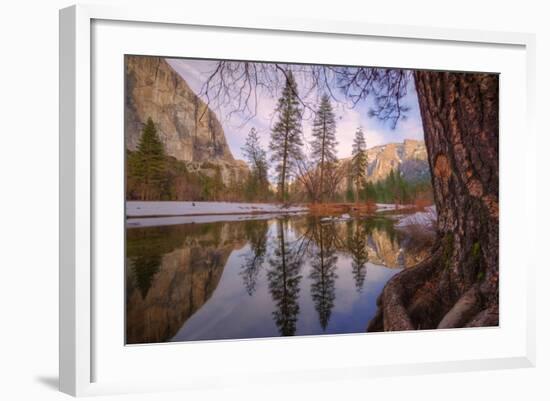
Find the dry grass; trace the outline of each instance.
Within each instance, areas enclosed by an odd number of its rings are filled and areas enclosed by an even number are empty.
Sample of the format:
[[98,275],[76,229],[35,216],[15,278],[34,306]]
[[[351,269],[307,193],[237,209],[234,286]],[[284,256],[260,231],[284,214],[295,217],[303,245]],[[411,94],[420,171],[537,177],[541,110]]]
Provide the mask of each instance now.
[[414,201],[414,205],[417,210],[423,210],[429,206],[433,205],[433,201],[432,201],[425,199],[417,199]]
[[309,204],[308,207],[311,214],[326,215],[340,215],[346,213],[353,215],[360,215],[371,214],[376,212],[376,205],[371,202],[366,203],[337,203]]

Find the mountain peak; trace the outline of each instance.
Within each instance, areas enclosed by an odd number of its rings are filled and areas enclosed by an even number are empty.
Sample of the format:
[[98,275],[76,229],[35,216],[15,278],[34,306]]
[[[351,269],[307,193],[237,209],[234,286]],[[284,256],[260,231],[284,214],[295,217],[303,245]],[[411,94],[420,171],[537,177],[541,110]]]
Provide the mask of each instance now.
[[386,178],[392,170],[400,172],[405,179],[411,181],[424,179],[429,177],[429,168],[426,148],[423,141],[411,139],[406,139],[401,143],[391,143],[371,148],[367,150],[368,162],[368,181],[375,182]]

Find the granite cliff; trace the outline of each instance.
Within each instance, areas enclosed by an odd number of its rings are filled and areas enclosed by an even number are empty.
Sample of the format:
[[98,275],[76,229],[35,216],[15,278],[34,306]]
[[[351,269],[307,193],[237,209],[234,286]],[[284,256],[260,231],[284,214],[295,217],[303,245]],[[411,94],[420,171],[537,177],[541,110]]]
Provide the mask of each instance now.
[[159,136],[164,145],[166,154],[187,163],[191,170],[201,169],[204,174],[213,176],[219,168],[224,183],[241,182],[247,177],[249,170],[245,162],[234,158],[227,143],[222,126],[215,114],[191,89],[185,81],[162,57],[126,56],[125,63],[125,84],[126,88],[125,111],[125,143],[128,150],[136,150],[143,126],[149,117],[155,122]]
[[371,148],[367,150],[368,160],[368,181],[375,182],[385,178],[390,174],[391,170],[400,171],[405,180],[412,181],[424,179],[429,179],[429,168],[427,156],[427,151],[424,142],[416,140],[405,139],[403,143],[391,143],[384,145]]
[[[368,163],[367,172],[367,181],[373,183],[387,178],[392,170],[400,173],[405,180],[410,182],[423,181],[429,181],[430,177],[430,172],[426,148],[424,142],[417,140],[406,139],[401,143],[389,143],[384,145],[373,147],[367,150]],[[339,184],[336,189],[340,192],[344,192],[348,187],[353,186],[346,176]],[[346,172],[350,167],[351,158],[340,159],[341,166]]]

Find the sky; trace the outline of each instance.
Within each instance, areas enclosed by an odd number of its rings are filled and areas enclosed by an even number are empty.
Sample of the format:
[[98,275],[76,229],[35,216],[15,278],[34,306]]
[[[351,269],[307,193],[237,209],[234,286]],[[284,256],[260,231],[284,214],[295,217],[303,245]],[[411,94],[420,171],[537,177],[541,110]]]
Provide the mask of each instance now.
[[[391,123],[368,117],[369,104],[370,100],[361,101],[353,107],[340,95],[337,89],[333,91],[340,102],[332,101],[337,123],[336,132],[337,142],[337,158],[345,158],[351,156],[353,138],[358,127],[362,127],[366,138],[368,148],[394,142],[401,142],[405,139],[412,139],[423,140],[423,131],[414,84],[411,79],[405,98],[401,102],[409,107],[406,120],[400,120],[394,129]],[[252,127],[256,129],[260,137],[261,143],[267,151],[270,139],[270,129],[276,120],[275,109],[277,102],[277,98],[259,89],[257,95],[258,99],[257,110],[253,116],[234,113],[230,113],[228,106],[222,106],[210,105],[211,109],[215,112],[224,130],[227,142],[234,157],[238,159],[244,159],[241,148],[244,144],[246,136]],[[206,102],[206,98],[200,95],[201,89],[209,74],[214,70],[216,61],[208,60],[184,59],[166,59],[174,69],[188,84],[194,92]],[[306,142],[311,141],[311,128],[313,119],[306,116],[302,124],[303,131]],[[300,89],[300,78],[297,77],[298,88]]]

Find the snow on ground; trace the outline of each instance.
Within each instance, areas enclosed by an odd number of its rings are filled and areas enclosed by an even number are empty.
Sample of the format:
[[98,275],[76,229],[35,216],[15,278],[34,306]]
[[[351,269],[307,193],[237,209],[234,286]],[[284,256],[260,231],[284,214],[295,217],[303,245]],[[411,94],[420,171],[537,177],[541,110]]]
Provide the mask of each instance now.
[[405,216],[400,218],[395,226],[398,227],[405,227],[413,225],[420,225],[427,228],[431,227],[436,220],[437,216],[435,206],[430,206],[425,208],[425,210],[411,214]]
[[[126,201],[127,227],[144,227],[183,224],[237,221],[274,218],[274,215],[284,215],[308,212],[307,206],[299,205],[285,207],[277,204],[255,203],[209,202],[146,201],[145,201]],[[397,220],[396,227],[404,227],[414,224],[419,224],[428,227],[436,217],[435,206],[430,206],[423,211],[403,216],[395,216]],[[396,209],[396,204],[382,204],[377,205],[377,211],[388,211]],[[347,213],[337,217],[327,217],[322,219],[323,222],[328,221],[346,220],[351,217]],[[397,209],[405,209],[412,207],[411,205],[397,205]]]
[[[303,212],[309,209],[305,206],[295,206],[285,207],[276,204],[254,203],[211,202],[191,202],[169,201],[126,201],[126,214],[128,218],[132,217],[189,216],[205,215],[244,214],[279,213],[290,213]],[[219,216],[215,221],[220,221]]]
[[415,206],[413,205],[402,205],[390,204],[376,203],[377,212],[378,211],[384,211],[400,209],[405,209],[412,208]]
[[265,220],[279,217],[285,214],[277,215],[271,213],[267,214],[239,214],[217,215],[187,216],[152,217],[145,217],[129,218],[125,221],[128,228],[139,227],[168,226],[166,225],[196,224],[218,222],[244,221],[247,220]]
[[342,221],[346,221],[351,219],[351,216],[347,213],[345,213],[338,217],[339,216],[329,216],[321,218],[320,221],[321,223],[332,222]]

